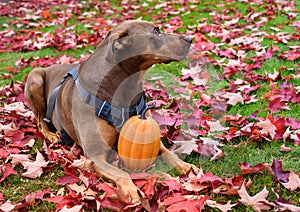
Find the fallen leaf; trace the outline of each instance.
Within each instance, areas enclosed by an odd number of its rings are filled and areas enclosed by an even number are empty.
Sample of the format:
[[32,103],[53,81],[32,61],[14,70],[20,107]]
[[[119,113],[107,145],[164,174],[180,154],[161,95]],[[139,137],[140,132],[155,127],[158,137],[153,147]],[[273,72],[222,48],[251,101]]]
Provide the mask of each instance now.
[[300,179],[299,175],[293,172],[291,168],[290,170],[290,174],[288,178],[288,182],[285,183],[283,182],[280,183],[286,188],[292,191],[294,191],[299,188],[300,188]]
[[220,121],[218,120],[215,122],[211,121],[207,121],[207,125],[208,124],[210,128],[210,132],[217,132],[227,130],[227,128],[222,126]]
[[284,203],[279,202],[275,201],[274,203],[277,207],[278,208],[277,211],[289,211],[296,212],[300,212],[300,207],[299,207],[295,205]]
[[283,141],[287,141],[286,140],[290,135],[291,131],[290,130],[290,126],[289,126],[284,133],[282,137],[283,137]]
[[264,121],[261,121],[256,124],[257,126],[261,128],[260,132],[263,134],[267,134],[271,136],[272,139],[274,139],[274,136],[275,138],[277,128],[276,127],[269,119],[265,119]]
[[62,185],[73,184],[79,182],[80,179],[77,176],[70,173],[65,173],[65,175],[58,178],[57,183],[58,185]]
[[291,152],[292,150],[292,148],[290,147],[285,146],[285,144],[284,144],[280,146],[280,151],[283,152]]
[[85,157],[85,156],[80,155],[80,159],[74,160],[72,164],[70,164],[74,167],[76,167],[84,170],[91,171],[93,170],[93,162]]
[[76,192],[76,195],[81,194],[82,197],[86,199],[90,199],[89,200],[94,199],[94,197],[95,197],[97,193],[89,188],[87,188],[84,184],[80,185],[79,185],[75,183],[67,186],[72,189],[72,190]]
[[177,154],[186,154],[190,155],[194,150],[197,150],[198,146],[195,139],[191,139],[193,140],[179,141],[173,141],[174,145],[172,148],[172,151]]
[[0,210],[4,211],[5,212],[9,212],[14,210],[16,206],[17,205],[12,204],[12,203],[8,201],[0,205]]
[[28,161],[24,161],[21,163],[24,167],[25,170],[26,168],[26,172],[23,173],[22,176],[27,177],[33,179],[40,177],[43,172],[43,168],[47,166],[49,162],[46,162],[44,156],[37,150],[36,160],[34,162]]
[[62,209],[58,211],[61,212],[80,212],[82,208],[82,205],[79,205],[68,208],[65,204]]
[[290,108],[287,103],[283,98],[282,96],[273,96],[269,99],[268,104],[268,110],[269,108],[270,112],[275,113],[279,112],[281,109],[284,110],[290,110]]
[[31,157],[29,156],[31,155],[23,154],[10,154],[7,159],[6,161],[7,163],[10,159],[11,160],[11,164],[14,166],[19,163],[23,164],[21,163],[28,161],[29,161]]
[[210,198],[207,196],[197,196],[193,195],[189,196],[183,196],[180,194],[176,193],[172,195],[174,196],[167,197],[164,201],[163,203],[166,207],[167,205],[167,211],[172,212],[182,211],[197,212],[201,211],[204,206],[205,202]]
[[275,69],[273,74],[269,73],[266,72],[268,78],[272,80],[272,81],[276,81],[279,77],[280,79],[279,71],[278,73]]
[[259,163],[253,166],[250,164],[246,162],[242,162],[244,163],[238,163],[238,165],[239,165],[242,172],[242,175],[257,173],[261,173],[262,171],[266,169],[265,164],[261,163]]
[[210,200],[210,199],[206,201],[206,205],[208,205],[210,207],[214,208],[218,208],[220,211],[225,212],[232,210],[233,207],[237,205],[238,204],[231,204],[231,201],[229,201],[225,204],[220,204],[213,200]]
[[265,186],[264,189],[258,193],[254,196],[250,196],[247,191],[245,187],[244,183],[243,183],[240,190],[239,189],[238,193],[240,197],[239,201],[244,204],[251,206],[254,210],[259,212],[263,210],[269,210],[272,208],[273,204],[267,200],[266,199],[269,193]]
[[227,102],[230,105],[234,106],[238,104],[239,103],[244,104],[244,99],[240,92],[236,93],[232,93],[228,92],[223,95],[223,96],[228,99]]
[[210,158],[210,161],[213,161],[225,156],[226,156],[226,152],[225,154],[224,149],[220,150],[219,148],[217,151],[218,152],[214,154],[213,157]]
[[4,198],[2,193],[0,193],[0,202],[4,202],[5,200],[5,198]]
[[277,181],[287,183],[288,181],[288,180],[290,173],[289,171],[283,171],[282,168],[282,162],[275,158],[273,161],[271,168],[274,176]]
[[[1,174],[1,171],[4,172],[0,180],[0,182],[4,181],[8,176],[13,175],[15,175],[19,174],[14,170],[14,167],[8,164],[3,164],[5,165],[0,166],[0,172]],[[3,169],[2,171],[1,168]]]
[[168,174],[167,173],[163,173],[164,179],[161,183],[162,184],[168,187],[168,193],[170,193],[176,191],[180,191],[182,187],[182,185],[180,181],[179,182],[179,178],[174,178]]

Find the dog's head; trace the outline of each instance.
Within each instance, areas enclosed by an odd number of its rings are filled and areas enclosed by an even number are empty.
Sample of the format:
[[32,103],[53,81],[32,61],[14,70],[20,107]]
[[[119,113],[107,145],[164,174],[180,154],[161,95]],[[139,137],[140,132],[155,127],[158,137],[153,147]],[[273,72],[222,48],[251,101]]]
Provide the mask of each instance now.
[[174,61],[180,61],[184,59],[189,52],[190,46],[192,42],[192,38],[181,35],[170,34],[161,32],[159,28],[150,22],[144,21],[126,21],[113,28],[107,35],[104,42],[107,44],[107,52],[106,59],[109,63],[118,64],[135,65],[141,70],[145,70],[154,64],[159,63],[168,63]]

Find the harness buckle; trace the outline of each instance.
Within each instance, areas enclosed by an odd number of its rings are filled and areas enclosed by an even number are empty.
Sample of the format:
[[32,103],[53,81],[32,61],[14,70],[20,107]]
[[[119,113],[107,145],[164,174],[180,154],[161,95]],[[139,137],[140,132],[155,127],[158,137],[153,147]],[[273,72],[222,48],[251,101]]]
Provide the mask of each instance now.
[[43,120],[44,121],[48,124],[52,122],[48,117],[44,117]]

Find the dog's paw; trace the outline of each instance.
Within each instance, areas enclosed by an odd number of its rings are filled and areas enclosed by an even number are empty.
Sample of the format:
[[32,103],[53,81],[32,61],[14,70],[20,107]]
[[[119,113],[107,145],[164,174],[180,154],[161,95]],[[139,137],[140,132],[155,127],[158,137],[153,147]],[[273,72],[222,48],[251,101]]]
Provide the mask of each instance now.
[[141,204],[141,198],[144,198],[143,193],[143,192],[138,189],[130,180],[129,182],[125,183],[123,183],[115,188],[115,190],[120,200],[129,204],[137,205]]
[[194,172],[198,174],[200,171],[200,170],[197,166],[193,165],[191,165],[191,169],[192,168]]
[[196,173],[199,173],[200,169],[196,166],[192,164],[187,163],[183,161],[182,161],[177,165],[176,170],[179,171],[179,172],[184,174],[186,173],[192,169],[194,169],[192,170]]
[[50,132],[42,132],[47,139],[52,143],[58,143],[61,139],[61,137],[59,133],[58,132],[54,133]]

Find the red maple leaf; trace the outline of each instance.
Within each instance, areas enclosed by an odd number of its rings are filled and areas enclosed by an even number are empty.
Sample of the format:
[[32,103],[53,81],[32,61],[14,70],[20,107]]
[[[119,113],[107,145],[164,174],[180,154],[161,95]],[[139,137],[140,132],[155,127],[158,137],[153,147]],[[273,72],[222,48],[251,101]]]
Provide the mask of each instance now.
[[278,181],[286,183],[290,180],[288,180],[290,173],[289,171],[283,171],[282,168],[282,162],[275,158],[273,161],[271,168],[274,176],[276,180],[277,181]]
[[167,197],[164,201],[163,203],[166,207],[167,205],[167,211],[173,212],[182,211],[194,212],[198,212],[202,210],[205,202],[211,197],[207,196],[198,196],[194,195],[186,196],[182,196],[182,195],[178,193],[174,193],[173,196]]
[[158,176],[155,174],[153,174],[148,177],[143,179],[135,179],[134,182],[137,186],[137,187],[141,189],[147,198],[151,199],[155,193],[155,187],[157,180]]
[[288,110],[290,109],[285,100],[283,96],[278,96],[280,95],[272,97],[271,97],[268,102],[268,108],[271,112],[276,113],[280,111],[282,109]]
[[292,50],[290,51],[285,53],[284,55],[287,60],[294,61],[299,58],[300,58],[300,52],[296,50]]
[[208,172],[204,174],[197,178],[189,180],[184,184],[185,189],[189,190],[190,191],[200,191],[204,189],[210,188],[215,189],[220,185],[226,182],[221,178],[217,176],[210,172]]
[[262,171],[266,169],[265,166],[265,164],[261,163],[259,163],[253,166],[250,164],[246,162],[242,162],[244,163],[238,163],[238,165],[239,165],[242,172],[242,175],[257,173],[261,173]]
[[180,191],[182,189],[182,185],[179,180],[178,178],[174,178],[169,175],[165,173],[164,174],[164,180],[159,182],[162,183],[160,184],[167,186],[168,188],[168,193],[172,192],[173,191]]
[[103,196],[102,194],[101,201],[101,206],[105,208],[108,208],[115,211],[119,211],[121,210],[123,206],[118,199],[118,196],[114,188],[108,184],[106,183],[102,184],[97,184],[96,186],[99,191],[103,191],[105,192]]
[[56,210],[60,210],[61,209],[65,206],[67,206],[69,208],[74,207],[72,206],[80,205],[80,199],[76,196],[74,196],[70,194],[69,195],[63,196],[58,195],[47,198],[45,199],[49,202],[56,203]]
[[18,154],[21,150],[17,148],[13,148],[3,147],[1,148],[0,149],[0,159],[5,159],[11,154]]
[[72,174],[68,173],[65,174],[65,175],[58,178],[57,183],[59,185],[73,184],[79,182],[80,179],[76,176]]
[[1,166],[0,167],[1,168],[2,168],[2,170],[0,169],[0,173],[0,175],[2,171],[4,173],[3,174],[0,180],[0,182],[4,181],[8,176],[12,175],[16,175],[19,174],[15,171],[13,166],[7,164],[3,164],[2,167]]
[[286,132],[285,127],[288,126],[288,120],[287,122],[286,117],[275,117],[277,118],[272,117],[269,113],[267,116],[267,120],[268,118],[272,123],[273,124],[274,124],[276,128],[276,131],[275,138],[273,139],[278,140],[280,138],[282,138],[285,132]]

